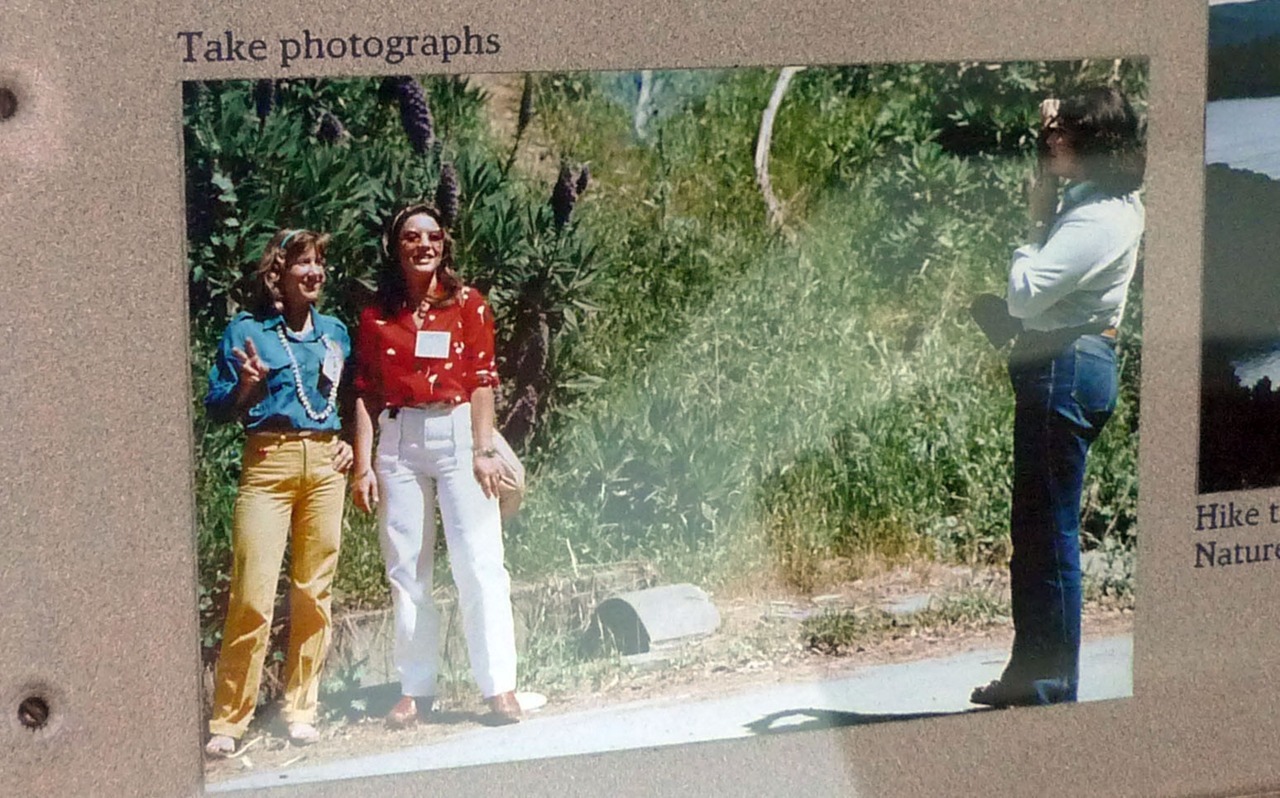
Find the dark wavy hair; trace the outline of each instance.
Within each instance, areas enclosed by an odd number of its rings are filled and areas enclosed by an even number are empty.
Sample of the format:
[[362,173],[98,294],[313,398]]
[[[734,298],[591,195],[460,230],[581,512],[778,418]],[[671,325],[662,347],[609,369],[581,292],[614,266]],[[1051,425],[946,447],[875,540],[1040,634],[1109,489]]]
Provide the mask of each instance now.
[[[1078,92],[1060,102],[1057,117],[1058,126],[1068,135],[1073,150],[1081,161],[1085,177],[1110,196],[1120,196],[1136,190],[1142,185],[1145,171],[1145,133],[1144,126],[1123,93],[1111,86],[1094,86]],[[1042,158],[1048,153],[1046,127],[1040,133],[1036,147]]]
[[407,303],[407,289],[399,260],[397,243],[402,228],[411,217],[424,214],[433,218],[444,232],[444,240],[440,264],[437,270],[437,281],[444,294],[437,304],[450,302],[462,287],[462,282],[456,271],[453,260],[453,242],[448,230],[435,206],[424,201],[403,206],[386,220],[381,242],[382,263],[377,280],[376,300],[387,315],[396,312]]
[[274,234],[267,244],[256,268],[247,278],[245,287],[242,292],[241,303],[249,312],[259,317],[270,316],[283,310],[283,305],[279,282],[283,272],[309,249],[314,248],[317,257],[322,263],[332,236],[304,229],[281,229]]

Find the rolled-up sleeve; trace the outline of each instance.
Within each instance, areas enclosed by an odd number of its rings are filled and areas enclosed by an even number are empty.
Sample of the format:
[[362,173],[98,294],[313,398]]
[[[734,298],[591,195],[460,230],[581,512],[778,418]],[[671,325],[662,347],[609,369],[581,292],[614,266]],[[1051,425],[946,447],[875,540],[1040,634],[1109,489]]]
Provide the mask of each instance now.
[[1085,278],[1115,260],[1119,243],[1115,228],[1096,213],[1081,210],[1062,218],[1043,246],[1029,245],[1017,249],[1014,254],[1009,277],[1007,302],[1010,315],[1024,319],[1040,315],[1075,290]]
[[495,330],[492,312],[480,292],[471,288],[468,300],[462,307],[463,337],[462,364],[465,388],[470,391],[483,387],[496,387],[498,383],[495,353]]
[[233,321],[225,331],[215,353],[214,361],[209,372],[208,387],[204,400],[205,413],[213,420],[219,422],[229,422],[236,418],[234,398],[239,379],[238,363],[232,350],[244,347],[244,333],[240,325]]

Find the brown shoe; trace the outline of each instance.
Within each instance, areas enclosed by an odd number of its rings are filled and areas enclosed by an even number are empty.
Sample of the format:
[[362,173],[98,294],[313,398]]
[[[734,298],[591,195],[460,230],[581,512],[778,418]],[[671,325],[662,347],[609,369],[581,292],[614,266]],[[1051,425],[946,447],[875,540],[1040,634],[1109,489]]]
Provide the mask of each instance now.
[[418,720],[418,709],[414,696],[402,696],[385,718],[386,725],[393,729],[402,729],[414,726]]
[[489,714],[486,720],[491,725],[505,725],[517,723],[522,719],[522,710],[514,692],[509,691],[487,699]]

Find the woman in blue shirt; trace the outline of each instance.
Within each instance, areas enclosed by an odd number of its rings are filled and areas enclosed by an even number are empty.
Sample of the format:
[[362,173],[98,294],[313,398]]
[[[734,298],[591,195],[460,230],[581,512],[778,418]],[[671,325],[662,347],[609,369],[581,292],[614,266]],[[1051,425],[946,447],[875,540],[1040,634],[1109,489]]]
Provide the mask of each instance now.
[[[1145,164],[1140,122],[1126,98],[1114,88],[1094,87],[1060,102],[1051,99],[1042,104],[1039,176],[1030,198],[1033,242],[1015,251],[1008,280],[1007,312],[1019,329],[1008,367],[1015,396],[1013,488],[1011,516],[1011,598],[1015,634],[1010,661],[999,679],[972,692],[972,702],[995,706],[1072,702],[1077,700],[1081,622],[1080,512],[1087,451],[1115,409],[1119,384],[1115,346],[1129,285],[1135,273],[1145,214],[1139,195]],[[1059,200],[1059,180],[1068,182]]]
[[339,437],[338,391],[352,346],[344,323],[315,309],[326,279],[324,254],[330,237],[307,230],[281,230],[271,238],[255,273],[247,310],[236,315],[223,334],[210,375],[205,407],[210,418],[221,421],[240,420],[246,430],[241,477],[234,509],[230,598],[215,679],[214,706],[206,752],[213,757],[230,755],[252,719],[268,642],[277,583],[286,545],[290,546],[290,621],[283,714],[291,740],[300,745],[316,741],[319,735],[314,726],[320,670],[329,645],[331,587],[338,556],[347,472],[352,462],[352,448]]

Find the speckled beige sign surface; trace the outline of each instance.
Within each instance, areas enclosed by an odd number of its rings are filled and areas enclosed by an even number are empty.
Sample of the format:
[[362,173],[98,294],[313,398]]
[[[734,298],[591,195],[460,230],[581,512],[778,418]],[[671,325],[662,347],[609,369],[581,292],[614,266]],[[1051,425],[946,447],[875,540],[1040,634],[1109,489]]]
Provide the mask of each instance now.
[[[18,112],[0,125],[0,325],[3,347],[0,495],[0,795],[188,796],[201,794],[199,697],[184,246],[179,88],[181,80],[284,75],[277,60],[184,64],[180,31],[232,32],[273,42],[301,31],[443,31],[467,26],[501,35],[499,52],[413,68],[465,72],[600,68],[615,69],[975,59],[1006,60],[1132,55],[1150,58],[1150,89],[1138,595],[1132,700],[966,716],[284,788],[269,794],[306,796],[513,795],[1158,795],[1247,793],[1280,784],[1274,749],[1280,730],[1275,704],[1280,583],[1266,568],[1193,569],[1206,5],[1199,1],[979,0],[868,2],[710,0],[694,3],[553,2],[472,4],[269,2],[248,11],[217,3],[177,0],[163,4],[9,4],[0,18],[0,82],[18,98]],[[33,733],[18,723],[17,704],[32,693],[46,697],[52,713],[47,727]],[[405,70],[379,62],[313,62],[304,74],[379,74]],[[1258,492],[1235,499],[1259,505],[1270,498]]]

